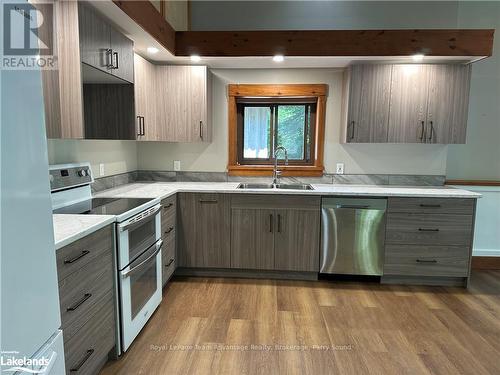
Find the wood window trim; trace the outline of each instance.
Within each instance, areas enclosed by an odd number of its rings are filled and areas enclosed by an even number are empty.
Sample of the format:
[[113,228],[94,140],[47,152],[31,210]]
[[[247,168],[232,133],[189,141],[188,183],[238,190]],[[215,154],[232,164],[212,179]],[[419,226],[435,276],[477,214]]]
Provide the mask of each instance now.
[[313,153],[313,165],[280,165],[280,170],[282,170],[284,176],[306,176],[311,177],[323,175],[324,167],[323,163],[324,151],[325,118],[326,102],[326,98],[328,94],[328,84],[228,84],[228,167],[227,165],[228,174],[232,176],[272,176],[273,166],[269,165],[242,165],[238,163],[238,154],[237,143],[238,135],[237,112],[237,98],[242,97],[270,97],[274,98],[285,97],[315,97],[317,101],[316,109],[315,128],[314,134],[316,147]]

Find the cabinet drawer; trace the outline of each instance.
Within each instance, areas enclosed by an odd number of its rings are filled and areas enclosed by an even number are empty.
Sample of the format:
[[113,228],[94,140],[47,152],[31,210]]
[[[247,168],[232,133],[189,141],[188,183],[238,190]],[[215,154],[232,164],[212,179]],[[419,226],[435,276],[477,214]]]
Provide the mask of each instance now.
[[472,230],[472,216],[466,215],[443,215],[421,214],[389,213],[387,217],[386,244],[408,244],[431,245],[457,245],[470,246]]
[[65,352],[66,372],[67,374],[96,375],[107,360],[109,351],[115,346],[115,322],[114,313],[112,305],[105,305],[102,309],[97,312],[71,339],[65,342]]
[[173,232],[173,236],[164,241],[164,245],[162,251],[162,276],[163,286],[168,281],[175,270],[176,266],[176,257],[175,236],[175,232]]
[[65,339],[69,339],[66,329],[75,324],[80,326],[87,320],[91,310],[101,303],[102,306],[106,294],[112,291],[113,281],[112,254],[109,253],[95,259],[66,278],[59,283],[59,293],[62,327],[65,334]]
[[176,217],[176,195],[164,199],[161,202],[162,208],[161,219],[162,229],[162,233],[169,229],[169,228],[174,227],[175,229]]
[[467,247],[451,246],[429,246],[395,245],[387,245],[385,253],[384,275],[426,276],[465,277],[468,275],[469,263],[469,250]]
[[410,213],[433,213],[460,214],[473,215],[475,199],[447,198],[422,198],[388,198],[388,212],[393,213],[399,212]]
[[106,253],[111,254],[113,250],[113,233],[112,226],[107,226],[81,239],[58,250],[56,255],[57,263],[58,281],[62,280],[75,271],[93,261],[98,257]]

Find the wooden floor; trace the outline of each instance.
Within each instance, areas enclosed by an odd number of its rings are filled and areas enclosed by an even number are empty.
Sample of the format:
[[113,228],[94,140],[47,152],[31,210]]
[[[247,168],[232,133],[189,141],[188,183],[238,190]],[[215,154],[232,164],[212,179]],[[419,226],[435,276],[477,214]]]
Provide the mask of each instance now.
[[108,363],[101,374],[264,374],[474,374],[500,374],[500,271],[474,271],[469,289],[454,288],[385,286],[374,283],[360,283],[332,281],[307,282],[231,279],[179,278],[172,281],[164,291],[162,304],[130,349],[120,360]]

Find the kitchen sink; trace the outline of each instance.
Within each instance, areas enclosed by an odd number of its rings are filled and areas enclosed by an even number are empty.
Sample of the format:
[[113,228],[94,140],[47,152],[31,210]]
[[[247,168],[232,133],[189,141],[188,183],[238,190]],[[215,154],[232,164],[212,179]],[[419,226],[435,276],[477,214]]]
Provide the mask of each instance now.
[[237,188],[240,189],[271,189],[273,188],[273,184],[257,183],[240,183]]
[[276,187],[278,189],[282,189],[301,190],[314,190],[314,188],[309,184],[277,184]]
[[271,189],[275,188],[277,189],[300,190],[314,190],[314,188],[309,184],[277,184],[275,187],[273,184],[257,183],[240,183],[237,188],[240,189]]

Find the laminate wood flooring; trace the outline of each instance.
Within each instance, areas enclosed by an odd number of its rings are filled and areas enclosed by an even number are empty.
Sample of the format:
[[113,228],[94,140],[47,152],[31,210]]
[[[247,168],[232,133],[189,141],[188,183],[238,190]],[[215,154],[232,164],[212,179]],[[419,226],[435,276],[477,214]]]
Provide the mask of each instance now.
[[260,374],[264,375],[281,374],[398,374],[500,374],[500,271],[474,271],[469,289],[441,287],[391,286],[360,282],[320,281],[316,282],[209,278],[174,278],[163,291],[163,302],[126,354],[118,360],[109,362],[102,371],[101,375],[158,374]]

